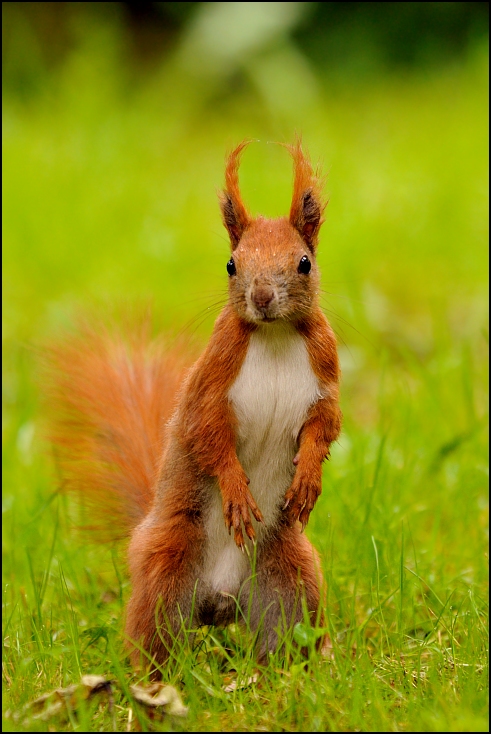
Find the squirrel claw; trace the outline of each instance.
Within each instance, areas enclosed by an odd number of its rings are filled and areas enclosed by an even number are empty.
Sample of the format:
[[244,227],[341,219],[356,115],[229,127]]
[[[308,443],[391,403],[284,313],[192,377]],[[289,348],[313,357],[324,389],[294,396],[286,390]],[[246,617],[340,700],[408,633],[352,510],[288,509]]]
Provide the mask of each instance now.
[[257,506],[252,507],[251,505],[250,508],[254,517],[257,522],[262,523],[264,522],[264,520],[261,512]]

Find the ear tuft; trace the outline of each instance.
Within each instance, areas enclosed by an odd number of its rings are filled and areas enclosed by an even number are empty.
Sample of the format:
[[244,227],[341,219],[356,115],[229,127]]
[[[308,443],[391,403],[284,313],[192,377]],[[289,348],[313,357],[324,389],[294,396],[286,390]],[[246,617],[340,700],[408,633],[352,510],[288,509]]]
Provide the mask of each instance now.
[[244,148],[248,145],[250,141],[244,139],[230,154],[227,160],[225,172],[225,190],[219,194],[223,222],[229,233],[232,249],[235,250],[245,230],[250,223],[251,219],[242,201],[239,188],[238,175],[238,170],[241,154]]
[[294,182],[292,202],[290,212],[290,222],[298,231],[310,250],[316,252],[318,232],[323,221],[322,214],[327,203],[322,196],[323,179],[318,171],[314,171],[308,156],[303,152],[299,136],[293,145],[287,147],[294,161]]

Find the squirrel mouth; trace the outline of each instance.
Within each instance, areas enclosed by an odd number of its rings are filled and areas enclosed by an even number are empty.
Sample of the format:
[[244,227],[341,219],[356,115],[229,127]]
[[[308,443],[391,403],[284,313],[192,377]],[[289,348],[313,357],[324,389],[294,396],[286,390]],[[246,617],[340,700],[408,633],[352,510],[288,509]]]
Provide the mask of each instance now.
[[257,323],[271,323],[279,319],[278,306],[276,302],[264,304],[256,303],[255,304],[252,298],[247,304],[247,310],[249,313],[249,317],[252,317],[252,320]]
[[255,308],[252,309],[253,313],[253,319],[258,323],[270,323],[275,321],[279,318],[277,314],[273,315],[270,311],[268,314],[269,309],[261,309]]

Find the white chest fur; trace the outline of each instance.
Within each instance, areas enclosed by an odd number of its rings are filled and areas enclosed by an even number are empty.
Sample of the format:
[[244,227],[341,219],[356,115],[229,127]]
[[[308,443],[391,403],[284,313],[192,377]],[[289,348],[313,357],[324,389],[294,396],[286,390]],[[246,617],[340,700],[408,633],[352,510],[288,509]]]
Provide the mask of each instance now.
[[[297,449],[297,438],[310,406],[321,396],[318,381],[311,367],[304,340],[292,326],[282,323],[273,323],[260,326],[251,337],[246,356],[238,376],[228,394],[238,421],[237,442],[237,455],[250,481],[249,488],[264,517],[264,525],[254,523],[258,538],[276,522],[294,473],[293,459]],[[249,574],[249,560],[236,547],[232,536],[228,535],[224,523],[220,496],[217,490],[207,518],[207,546],[205,554],[204,580],[215,590],[236,594],[240,585]]]

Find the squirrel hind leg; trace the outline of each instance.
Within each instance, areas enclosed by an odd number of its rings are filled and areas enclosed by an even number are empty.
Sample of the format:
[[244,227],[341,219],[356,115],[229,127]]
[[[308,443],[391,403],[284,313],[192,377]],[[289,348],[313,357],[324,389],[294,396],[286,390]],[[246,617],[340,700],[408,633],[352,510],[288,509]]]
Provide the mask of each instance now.
[[[317,552],[308,540],[297,523],[293,528],[284,526],[272,542],[263,548],[257,560],[257,575],[254,586],[248,585],[244,588],[241,601],[243,608],[250,608],[250,626],[258,635],[258,646],[257,655],[259,664],[267,664],[269,656],[283,646],[286,639],[292,636],[295,624],[305,621],[305,614],[307,610],[311,625],[324,626],[323,604],[325,586]],[[316,648],[322,651],[330,647],[329,637],[325,634],[316,641]],[[302,648],[302,652],[307,658],[308,648]]]
[[[199,590],[195,582],[199,575],[201,538],[200,534],[201,528],[191,521],[187,520],[189,527],[184,527],[185,519],[181,517],[179,528],[163,527],[159,524],[151,525],[145,521],[134,531],[129,549],[130,570],[133,590],[126,610],[126,633],[130,647],[130,654],[134,667],[141,668],[164,665],[168,660],[174,646],[184,644],[190,630],[197,622],[197,611],[200,605]],[[152,677],[159,677],[158,669]]]

